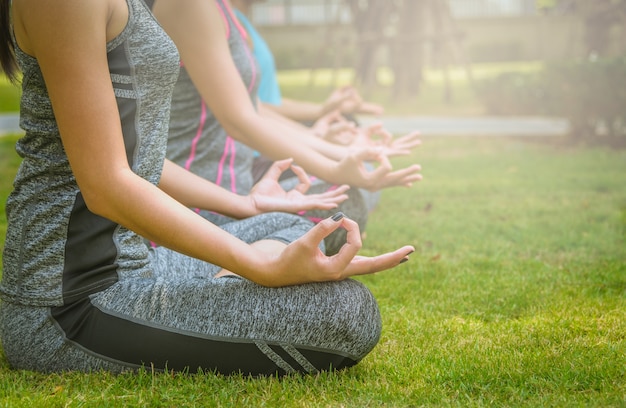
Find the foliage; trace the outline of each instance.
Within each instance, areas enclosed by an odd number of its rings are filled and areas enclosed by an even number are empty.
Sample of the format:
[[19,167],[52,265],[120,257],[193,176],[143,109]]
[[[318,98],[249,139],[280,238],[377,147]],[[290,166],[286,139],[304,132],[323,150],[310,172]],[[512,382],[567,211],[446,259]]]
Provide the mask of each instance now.
[[549,110],[544,103],[537,103],[545,100],[545,90],[541,81],[541,73],[533,73],[508,72],[492,78],[483,79],[476,82],[476,90],[479,97],[486,107],[490,114],[501,115],[520,115],[547,114]]
[[12,84],[0,73],[0,113],[5,112],[15,112],[19,111],[19,101],[21,93],[21,89],[19,86]]
[[535,1],[537,9],[547,9],[554,8],[559,0],[537,0]]
[[[396,159],[397,166],[418,160],[423,166],[425,179],[413,188],[386,190],[369,223],[363,253],[371,255],[411,242],[417,250],[410,260],[393,271],[361,278],[378,299],[384,324],[381,343],[359,365],[344,372],[277,379],[215,376],[209,373],[193,375],[152,372],[149,367],[136,374],[77,373],[47,374],[10,370],[5,359],[0,358],[0,405],[13,407],[170,406],[313,407],[513,406],[520,407],[555,406],[615,407],[626,405],[626,189],[626,152],[601,148],[558,147],[557,140],[530,141],[512,138],[426,138],[415,156]],[[0,195],[5,198],[18,162],[12,159],[14,139],[1,139]]]
[[590,60],[570,63],[556,63],[548,64],[543,72],[527,74],[515,73],[502,74],[496,78],[480,81],[477,87],[479,95],[492,114],[545,114],[565,117],[569,119],[572,127],[571,134],[577,138],[597,139],[601,138],[611,141],[619,140],[623,142],[626,135],[626,90],[623,85],[626,81],[626,58]]

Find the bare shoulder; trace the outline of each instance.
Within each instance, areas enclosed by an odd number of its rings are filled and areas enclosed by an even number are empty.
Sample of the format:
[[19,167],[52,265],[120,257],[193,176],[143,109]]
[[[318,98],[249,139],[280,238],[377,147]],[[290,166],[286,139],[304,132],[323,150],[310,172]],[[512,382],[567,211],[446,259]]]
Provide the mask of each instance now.
[[19,45],[27,53],[34,55],[43,47],[48,47],[52,42],[59,41],[69,38],[79,38],[83,36],[100,35],[102,39],[112,38],[124,28],[128,17],[128,11],[126,0],[65,0],[61,1],[47,0],[12,0],[12,16],[15,34]]

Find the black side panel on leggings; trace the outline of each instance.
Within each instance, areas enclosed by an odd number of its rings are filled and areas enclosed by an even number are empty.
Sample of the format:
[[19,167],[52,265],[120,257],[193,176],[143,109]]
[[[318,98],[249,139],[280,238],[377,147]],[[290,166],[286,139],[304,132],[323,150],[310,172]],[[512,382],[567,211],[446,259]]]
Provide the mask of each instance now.
[[[245,375],[284,375],[288,371],[280,367],[251,341],[212,338],[194,333],[187,333],[166,328],[151,326],[146,322],[136,322],[105,313],[93,306],[88,298],[73,304],[52,309],[52,315],[64,331],[68,339],[105,358],[116,360],[130,366],[144,366],[162,370],[186,371],[194,372],[199,369],[225,374],[241,373]],[[321,351],[297,349],[317,370],[340,369],[354,365],[357,362],[344,356]],[[285,352],[279,344],[268,344],[271,349],[282,357],[285,362],[295,371],[306,372],[304,368]]]

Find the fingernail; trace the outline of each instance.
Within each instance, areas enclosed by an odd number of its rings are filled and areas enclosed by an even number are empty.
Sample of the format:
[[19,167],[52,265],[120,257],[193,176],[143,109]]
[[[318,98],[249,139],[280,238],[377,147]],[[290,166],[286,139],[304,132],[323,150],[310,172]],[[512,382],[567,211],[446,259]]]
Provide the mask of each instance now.
[[340,212],[338,212],[332,216],[331,219],[336,222],[337,222],[344,218],[344,213]]
[[409,259],[409,255],[410,255],[416,251],[412,250],[404,256],[406,257],[402,259],[399,263],[400,264],[402,264],[408,261]]

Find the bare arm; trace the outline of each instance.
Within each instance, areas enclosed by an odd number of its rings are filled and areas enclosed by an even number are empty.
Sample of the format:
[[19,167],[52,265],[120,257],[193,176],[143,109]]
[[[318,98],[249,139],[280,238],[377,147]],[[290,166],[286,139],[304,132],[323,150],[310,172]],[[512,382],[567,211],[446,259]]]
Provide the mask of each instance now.
[[314,121],[318,119],[322,116],[324,111],[321,105],[313,102],[296,100],[288,98],[282,97],[281,104],[279,105],[268,104],[268,108],[280,114],[293,120],[302,122],[309,121]]
[[178,46],[181,57],[196,87],[216,117],[229,134],[273,160],[278,160],[291,157],[310,173],[326,179],[331,178],[337,166],[336,162],[318,153],[312,151],[304,144],[291,142],[285,133],[294,134],[293,130],[274,122],[267,121],[258,115],[251,102],[246,89],[232,60],[226,39],[224,26],[214,1],[210,0],[187,0],[184,7],[177,0],[157,0],[153,9],[155,15],[166,31]]
[[[276,286],[322,280],[340,279],[360,273],[371,273],[391,267],[405,259],[410,247],[372,258],[354,257],[360,245],[354,237],[341,256],[327,257],[314,250],[325,235],[343,224],[355,230],[348,220],[325,220],[301,239],[288,246],[283,252],[269,254],[246,244],[205,220],[158,188],[132,172],[126,159],[120,120],[107,66],[106,41],[118,33],[125,24],[126,2],[122,0],[66,0],[59,2],[20,0],[13,3],[16,20],[16,35],[20,44],[38,60],[44,76],[65,149],[73,172],[89,209],[95,213],[127,227],[149,239],[191,256],[216,264],[262,284]],[[169,171],[166,165],[165,176],[167,181]]]
[[350,154],[349,150],[343,146],[326,142],[314,134],[311,129],[282,115],[271,108],[266,104],[258,101],[258,113],[267,123],[282,127],[286,133],[285,135],[297,143],[302,143],[321,154],[333,160],[339,161]]
[[[154,14],[177,45],[186,68],[198,90],[209,107],[229,134],[273,160],[277,160],[291,157],[309,173],[333,183],[375,189],[398,185],[408,185],[419,179],[419,166],[412,166],[392,173],[390,163],[379,157],[382,153],[374,149],[367,149],[362,154],[342,157],[341,162],[334,160],[336,147],[305,132],[298,132],[275,121],[266,120],[257,113],[252,104],[246,89],[232,60],[226,39],[224,26],[215,2],[205,0],[186,0],[183,7],[178,0],[157,0],[154,7]],[[355,160],[371,160],[384,162],[376,172],[368,173],[363,166],[354,165]]]
[[296,100],[283,97],[280,105],[268,105],[269,108],[293,120],[300,121],[315,121],[333,110],[337,110],[346,115],[362,114],[371,115],[380,115],[385,111],[380,105],[373,103],[364,101],[354,87],[343,87],[334,90],[324,102],[318,103]]
[[[233,193],[186,170],[168,160],[165,161],[159,187],[168,194],[187,207],[203,209],[213,211],[238,219],[273,211],[296,213],[300,211],[316,209],[329,210],[335,208],[349,197],[344,193],[350,188],[346,185],[340,186],[334,190],[318,194],[306,194],[310,186],[310,180],[302,168],[292,165],[291,159],[274,162],[263,178],[254,186],[249,194],[244,196]],[[292,189],[286,192],[278,182],[281,174],[288,168],[292,169],[301,182]]]

